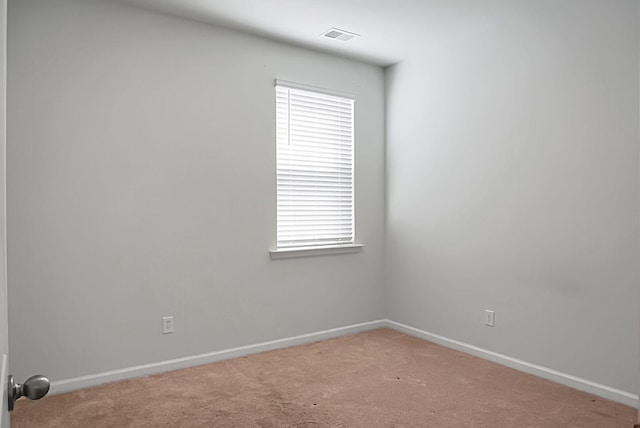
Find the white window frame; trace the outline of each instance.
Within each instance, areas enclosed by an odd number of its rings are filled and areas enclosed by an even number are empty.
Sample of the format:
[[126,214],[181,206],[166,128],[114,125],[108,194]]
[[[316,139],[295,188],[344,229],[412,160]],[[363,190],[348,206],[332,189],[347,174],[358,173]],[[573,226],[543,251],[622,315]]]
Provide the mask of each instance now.
[[[279,234],[278,225],[279,220],[278,208],[276,208],[276,247],[270,251],[271,258],[283,258],[305,256],[349,253],[359,251],[365,246],[356,241],[355,188],[355,116],[355,109],[353,105],[355,104],[355,99],[352,95],[317,87],[280,80],[275,81],[274,95],[276,95],[279,89],[289,90],[293,93],[307,92],[311,95],[321,96],[328,96],[328,98],[339,98],[343,100],[348,100],[352,102],[352,138],[351,147],[352,151],[351,160],[351,191],[352,215],[351,220],[352,224],[351,235],[351,240],[343,243],[333,243],[329,245],[317,244],[319,245],[295,246],[294,244],[285,246],[278,246],[278,238]],[[279,151],[278,150],[278,138],[283,138],[276,136],[276,164],[278,164]],[[276,178],[276,204],[278,201],[278,178]],[[278,112],[277,99],[276,98],[276,116]],[[276,166],[276,174],[278,173],[278,167]],[[278,127],[276,122],[276,132]]]

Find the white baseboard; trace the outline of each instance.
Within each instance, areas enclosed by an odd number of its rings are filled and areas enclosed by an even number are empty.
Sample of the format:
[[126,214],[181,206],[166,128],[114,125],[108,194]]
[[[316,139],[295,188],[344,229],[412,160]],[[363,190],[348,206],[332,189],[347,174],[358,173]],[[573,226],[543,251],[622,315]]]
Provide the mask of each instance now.
[[332,338],[361,332],[387,326],[385,320],[377,320],[368,322],[317,332],[244,346],[207,353],[121,369],[52,382],[50,394],[59,394],[96,386],[107,383],[171,371],[230,359],[257,353],[299,345]]
[[600,384],[568,374],[484,349],[462,342],[435,334],[390,320],[384,320],[385,325],[390,328],[450,348],[469,354],[530,374],[549,380],[620,403],[637,408],[640,403],[639,396],[631,393]]
[[454,349],[530,374],[636,408],[640,403],[638,395],[613,388],[571,375],[494,352],[393,321],[384,319],[286,338],[192,356],[169,360],[52,382],[51,387],[51,394],[58,394],[95,386],[116,381],[139,377],[231,359],[252,354],[304,344],[384,327],[390,328],[450,348]]

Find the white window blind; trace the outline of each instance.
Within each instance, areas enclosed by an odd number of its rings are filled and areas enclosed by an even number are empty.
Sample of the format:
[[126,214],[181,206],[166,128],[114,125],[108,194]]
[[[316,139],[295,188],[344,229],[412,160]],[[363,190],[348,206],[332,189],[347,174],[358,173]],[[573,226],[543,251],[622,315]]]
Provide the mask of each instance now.
[[353,244],[355,231],[354,218],[354,100],[277,84],[276,88],[277,142],[277,245],[278,249],[342,245]]

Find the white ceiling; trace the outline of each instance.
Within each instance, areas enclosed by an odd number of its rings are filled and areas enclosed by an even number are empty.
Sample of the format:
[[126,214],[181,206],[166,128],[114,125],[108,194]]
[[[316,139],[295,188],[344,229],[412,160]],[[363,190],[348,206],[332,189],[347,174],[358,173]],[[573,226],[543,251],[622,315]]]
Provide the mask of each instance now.
[[[477,7],[480,2],[468,0],[174,0],[119,0],[124,2],[203,22],[224,26],[282,41],[350,57],[383,66],[402,61],[426,39],[435,35],[441,29],[457,24],[464,18],[464,11]],[[338,28],[362,35],[348,42],[328,39],[319,35],[331,27]]]

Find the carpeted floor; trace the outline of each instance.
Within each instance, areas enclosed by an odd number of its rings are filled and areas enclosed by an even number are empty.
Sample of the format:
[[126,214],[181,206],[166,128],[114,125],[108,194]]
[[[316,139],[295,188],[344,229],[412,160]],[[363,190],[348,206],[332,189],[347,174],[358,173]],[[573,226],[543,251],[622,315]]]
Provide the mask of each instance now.
[[632,428],[635,421],[634,409],[528,375],[388,329],[379,330],[143,378],[114,383],[99,387],[45,398],[39,402],[19,401],[11,419],[13,428],[39,427],[91,428],[108,427],[360,427],[365,428],[384,427],[551,428]]

